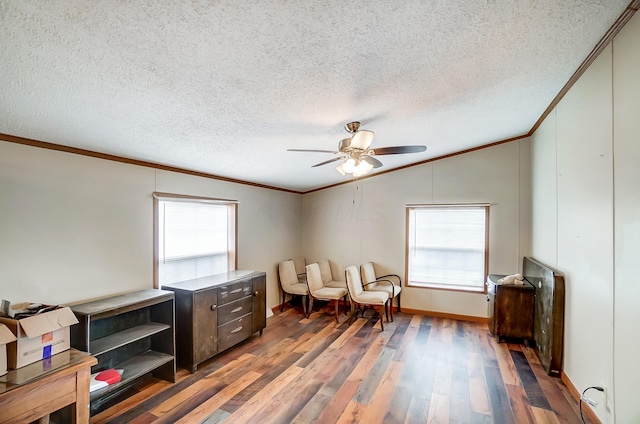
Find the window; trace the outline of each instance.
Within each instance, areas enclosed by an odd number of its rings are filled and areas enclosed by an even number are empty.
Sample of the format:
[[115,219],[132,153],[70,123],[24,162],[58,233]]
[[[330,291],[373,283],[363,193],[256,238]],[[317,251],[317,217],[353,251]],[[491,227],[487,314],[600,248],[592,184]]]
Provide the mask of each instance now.
[[458,205],[436,206],[419,205],[417,206],[407,206],[407,280],[409,286],[484,292],[487,266],[488,224],[489,205]]
[[155,221],[154,240],[155,253],[154,270],[155,288],[166,284],[225,272],[236,269],[235,243],[236,239],[236,202],[232,201],[175,195],[154,192],[154,217]]

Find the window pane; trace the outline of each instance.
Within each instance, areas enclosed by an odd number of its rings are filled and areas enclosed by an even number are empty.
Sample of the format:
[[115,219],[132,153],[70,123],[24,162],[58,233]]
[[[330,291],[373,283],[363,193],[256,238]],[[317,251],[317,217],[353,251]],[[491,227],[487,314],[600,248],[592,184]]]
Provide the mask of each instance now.
[[410,285],[483,291],[484,287],[485,272],[486,220],[486,207],[430,207],[428,208],[411,208],[409,212],[409,252],[408,265]]
[[158,255],[159,285],[220,273],[228,271],[229,231],[229,219],[230,207],[226,205],[182,201],[178,202],[164,201],[159,201],[158,208]]

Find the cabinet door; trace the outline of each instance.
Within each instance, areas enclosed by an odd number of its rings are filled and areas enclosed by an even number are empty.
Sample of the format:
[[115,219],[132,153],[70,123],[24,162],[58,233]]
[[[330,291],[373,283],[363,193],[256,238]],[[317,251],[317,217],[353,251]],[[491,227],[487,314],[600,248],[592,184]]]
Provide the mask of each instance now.
[[253,278],[253,332],[262,331],[266,326],[266,275],[264,273]]
[[533,291],[529,289],[525,289],[521,286],[502,286],[498,288],[495,303],[496,335],[498,337],[502,336],[529,339],[532,337],[533,320]]
[[205,291],[194,293],[194,301],[195,319],[193,324],[194,340],[194,344],[193,348],[195,365],[211,357],[217,353],[217,312],[218,302],[217,289],[213,288]]

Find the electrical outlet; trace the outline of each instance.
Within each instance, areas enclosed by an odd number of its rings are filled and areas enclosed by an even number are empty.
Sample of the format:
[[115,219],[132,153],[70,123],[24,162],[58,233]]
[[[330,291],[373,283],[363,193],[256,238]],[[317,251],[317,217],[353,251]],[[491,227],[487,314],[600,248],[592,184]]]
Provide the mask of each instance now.
[[605,409],[607,410],[609,409],[608,400],[608,393],[607,386],[602,382],[601,381],[600,386],[603,388],[604,404]]

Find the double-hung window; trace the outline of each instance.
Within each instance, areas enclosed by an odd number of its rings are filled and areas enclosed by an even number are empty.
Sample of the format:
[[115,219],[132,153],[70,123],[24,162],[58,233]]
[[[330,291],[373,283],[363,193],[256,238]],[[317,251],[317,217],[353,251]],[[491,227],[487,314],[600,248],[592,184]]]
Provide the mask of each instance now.
[[483,292],[487,273],[488,255],[487,257],[489,210],[489,205],[408,205],[407,210],[407,281],[409,286]]
[[154,275],[156,287],[172,283],[235,270],[236,266],[236,201],[185,196],[162,193],[154,193],[154,216],[155,222],[154,239]]

